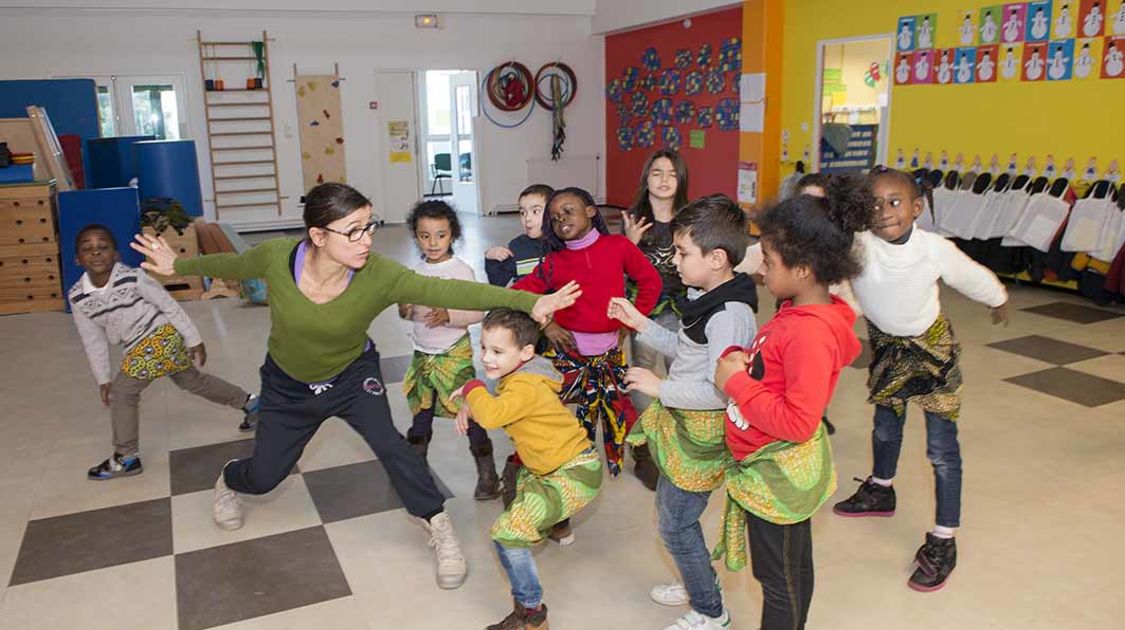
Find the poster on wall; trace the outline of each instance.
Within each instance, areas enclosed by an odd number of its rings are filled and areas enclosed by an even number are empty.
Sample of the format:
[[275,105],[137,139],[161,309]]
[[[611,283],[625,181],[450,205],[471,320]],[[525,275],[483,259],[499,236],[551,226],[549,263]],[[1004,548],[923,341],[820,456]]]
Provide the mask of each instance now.
[[1022,81],[1037,81],[1045,79],[1045,70],[1047,51],[1047,44],[1043,43],[1029,43],[1024,46],[1024,54],[1022,64],[1023,68],[1022,77]]
[[1022,56],[1023,45],[1019,44],[1002,46],[999,61],[999,79],[1001,82],[1008,81],[1017,81],[1021,78]]
[[915,49],[919,50],[930,49],[934,48],[937,25],[937,13],[916,16]]
[[1004,5],[991,5],[980,8],[980,19],[978,28],[979,36],[979,43],[982,45],[991,45],[999,42],[1001,21],[1003,13]]
[[1107,22],[1107,34],[1120,35],[1125,36],[1125,0],[1112,0],[1106,5],[1113,8],[1109,15],[1111,16]]
[[1027,22],[1026,27],[1025,40],[1033,42],[1042,41],[1047,41],[1050,36],[1050,26],[1052,14],[1052,0],[1046,0],[1044,1],[1029,2],[1027,9]]
[[954,70],[954,82],[957,84],[966,84],[973,83],[976,69],[976,57],[977,49],[973,47],[957,48],[957,59]]
[[916,16],[905,16],[899,18],[898,22],[896,42],[896,49],[900,52],[906,52],[914,50],[915,46],[915,40]]
[[962,46],[970,46],[976,43],[977,26],[975,22],[976,10],[963,10],[959,12],[960,17],[958,28],[958,43]]
[[1003,27],[1001,33],[1001,43],[1014,43],[1023,41],[1026,29],[1027,7],[1027,3],[1017,3],[1015,4],[1007,4],[1004,8],[1004,18]]
[[1117,79],[1125,78],[1125,36],[1113,36],[1105,38],[1102,70],[1101,77],[1108,79],[1114,78]]
[[393,120],[387,122],[387,128],[389,152],[389,163],[410,163],[412,158],[409,134],[409,122],[404,120]]
[[911,81],[914,84],[927,84],[932,83],[933,71],[932,72],[934,54],[934,50],[921,50],[915,51],[913,60],[914,68],[914,75]]
[[896,53],[894,68],[894,77],[896,85],[907,85],[911,83],[913,54],[909,52]]
[[1071,79],[1072,73],[1072,66],[1074,58],[1074,39],[1059,41],[1049,43],[1047,76],[1048,80],[1054,81],[1067,80]]
[[1075,44],[1076,48],[1073,70],[1073,78],[1077,80],[1087,80],[1099,78],[1100,60],[1102,59],[1103,43],[1103,38],[1078,39]]
[[939,84],[945,85],[953,83],[954,63],[956,59],[956,55],[957,49],[951,48],[941,50],[935,60],[934,73],[934,81]]
[[977,51],[976,72],[976,82],[981,83],[991,83],[997,81],[997,59],[999,47],[997,46],[979,47]]
[[1075,11],[1071,8],[1072,1],[1064,0],[1060,0],[1053,22],[1052,37],[1055,39],[1065,39],[1074,36],[1074,32],[1073,24]]
[[1088,38],[1101,36],[1105,31],[1105,0],[1082,0],[1080,7],[1078,36]]
[[757,163],[747,162],[739,162],[738,175],[737,200],[741,206],[748,207],[757,203],[758,199],[758,170]]

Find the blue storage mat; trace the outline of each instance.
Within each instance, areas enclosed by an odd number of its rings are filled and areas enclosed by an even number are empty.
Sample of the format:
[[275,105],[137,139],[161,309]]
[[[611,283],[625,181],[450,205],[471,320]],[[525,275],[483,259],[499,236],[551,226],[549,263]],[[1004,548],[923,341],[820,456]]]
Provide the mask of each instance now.
[[198,166],[194,140],[153,140],[138,142],[133,145],[138,172],[139,195],[142,201],[155,197],[171,198],[179,202],[190,216],[196,217],[203,215],[203,206]]
[[133,144],[141,141],[154,140],[155,136],[149,135],[92,138],[86,141],[85,153],[89,167],[86,171],[86,180],[87,188],[111,188],[129,186],[132,179],[138,176]]
[[[140,210],[136,189],[129,187],[58,192],[58,220],[60,255],[64,290],[68,291],[71,286],[80,279],[83,271],[76,261],[75,239],[82,228],[93,223],[101,224],[109,228],[117,242],[118,253],[122,263],[135,267],[143,260],[142,256],[130,248],[129,244],[140,230]],[[69,312],[69,303],[65,306]]]
[[21,183],[32,182],[34,179],[34,169],[33,165],[16,165],[14,164],[4,168],[0,168],[0,183],[10,184],[13,183]]

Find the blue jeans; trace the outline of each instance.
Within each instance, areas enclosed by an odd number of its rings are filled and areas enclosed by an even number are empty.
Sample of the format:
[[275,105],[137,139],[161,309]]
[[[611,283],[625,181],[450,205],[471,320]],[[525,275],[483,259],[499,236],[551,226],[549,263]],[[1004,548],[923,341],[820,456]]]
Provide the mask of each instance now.
[[675,561],[685,587],[689,595],[692,608],[698,613],[711,617],[720,617],[723,612],[723,602],[699,520],[707,505],[710,492],[689,492],[677,487],[665,475],[660,476],[656,492],[659,531],[666,548]]
[[535,562],[531,552],[530,548],[514,547],[507,547],[498,542],[493,541],[502,565],[509,578],[512,594],[515,601],[525,608],[532,609],[538,608],[542,601],[542,589],[539,579]]
[[[936,524],[945,527],[956,527],[960,525],[962,475],[962,464],[956,422],[926,411],[925,416],[927,435],[927,455],[934,469],[936,493]],[[874,465],[873,476],[882,479],[894,479],[902,443],[905,414],[898,416],[890,407],[876,406],[872,439]]]

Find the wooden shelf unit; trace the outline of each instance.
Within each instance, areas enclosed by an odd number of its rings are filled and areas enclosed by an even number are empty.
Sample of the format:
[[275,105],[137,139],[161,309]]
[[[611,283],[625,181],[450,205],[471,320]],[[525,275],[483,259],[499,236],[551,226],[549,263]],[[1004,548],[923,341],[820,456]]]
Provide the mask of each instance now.
[[[273,208],[278,216],[282,214],[273,102],[268,31],[262,31],[264,75],[261,89],[237,88],[218,90],[204,90],[204,102],[208,135],[212,185],[217,220],[233,220],[223,213],[233,209]],[[253,64],[259,60],[253,54],[253,41],[204,41],[201,31],[196,31],[202,80],[223,78],[223,67],[230,69]],[[253,178],[272,178],[279,185],[272,188],[258,188],[241,191],[220,190],[218,182]],[[217,160],[221,156],[244,151],[266,152],[270,157],[250,156],[249,160]],[[231,168],[245,165],[272,166],[272,170],[251,176],[239,171],[232,172]],[[261,202],[247,202],[243,199],[236,203],[225,201],[223,197],[240,193],[259,195]],[[239,137],[253,137],[261,141],[249,147],[228,143]],[[246,108],[246,111],[232,112],[225,117],[219,113],[233,107]],[[249,95],[264,94],[264,99],[248,99]],[[211,130],[214,123],[224,124],[218,131]],[[247,128],[238,126],[255,123],[254,127]],[[268,129],[261,129],[263,121],[268,124]],[[242,55],[246,50],[251,52],[250,56]]]

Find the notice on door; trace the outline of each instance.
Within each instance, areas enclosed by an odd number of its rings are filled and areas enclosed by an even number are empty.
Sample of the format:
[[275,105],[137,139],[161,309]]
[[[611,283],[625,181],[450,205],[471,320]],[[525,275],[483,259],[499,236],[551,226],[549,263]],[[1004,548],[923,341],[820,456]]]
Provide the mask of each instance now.
[[389,163],[408,163],[412,161],[412,155],[410,147],[409,126],[408,121],[402,120],[393,120],[387,122],[387,129],[389,144]]
[[744,208],[750,208],[756,204],[758,200],[758,167],[756,163],[748,162],[739,162],[738,177],[737,199],[740,206]]

